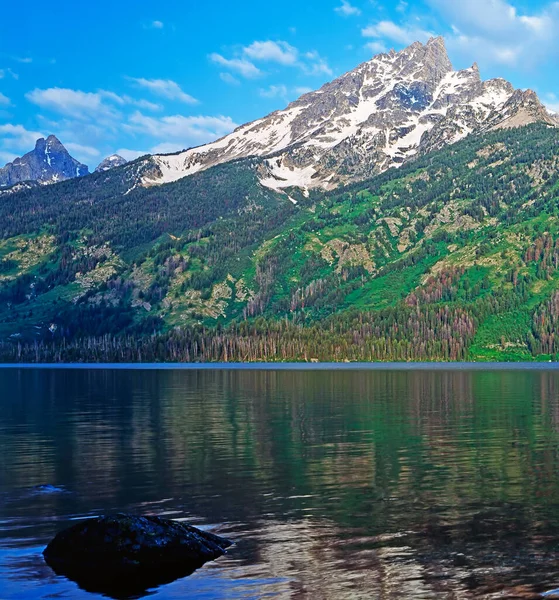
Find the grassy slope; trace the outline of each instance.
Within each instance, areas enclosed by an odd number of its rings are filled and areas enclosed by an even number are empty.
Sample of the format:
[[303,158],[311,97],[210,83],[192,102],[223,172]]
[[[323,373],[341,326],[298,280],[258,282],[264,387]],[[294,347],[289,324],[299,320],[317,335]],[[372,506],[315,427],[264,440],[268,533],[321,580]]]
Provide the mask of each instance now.
[[[37,222],[38,231],[31,233],[23,210],[20,230],[13,225],[0,244],[0,270],[6,265],[0,281],[0,339],[14,334],[48,338],[47,327],[53,322],[62,330],[69,319],[85,323],[72,334],[93,335],[107,332],[100,327],[92,331],[84,314],[117,312],[130,318],[122,321],[107,320],[122,331],[164,330],[201,323],[210,328],[246,318],[288,319],[308,324],[351,310],[369,312],[409,305],[419,297],[418,304],[462,307],[477,315],[479,303],[492,295],[515,299],[496,313],[481,315],[468,355],[471,360],[549,360],[550,355],[533,353],[529,343],[534,314],[559,288],[559,271],[553,261],[531,260],[526,251],[559,238],[557,196],[558,132],[538,125],[519,130],[501,131],[482,138],[470,138],[450,148],[373,179],[329,194],[314,192],[294,209],[285,198],[265,194],[243,162],[202,175],[203,179],[137,193],[138,214],[145,210],[150,218],[136,216],[127,227],[126,216],[131,200],[118,200],[109,222],[89,208],[90,220],[53,214],[52,207],[41,209],[49,218]],[[81,260],[85,269],[60,278],[62,245],[72,246],[71,261]],[[35,215],[41,189],[22,198]],[[23,300],[10,300],[18,285],[24,289]],[[206,220],[199,203],[213,206]],[[53,235],[57,248],[39,241]],[[234,181],[234,199],[230,200],[227,181]],[[50,276],[51,283],[46,290],[36,285]],[[73,233],[70,240],[61,239],[65,228]],[[71,205],[68,191],[63,202]]]

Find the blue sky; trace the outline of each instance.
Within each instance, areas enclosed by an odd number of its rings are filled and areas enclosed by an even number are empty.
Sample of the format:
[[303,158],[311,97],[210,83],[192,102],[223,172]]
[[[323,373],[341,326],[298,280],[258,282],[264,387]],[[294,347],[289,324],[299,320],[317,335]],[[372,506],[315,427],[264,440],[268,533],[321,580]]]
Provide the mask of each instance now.
[[128,0],[47,3],[31,0],[23,4],[11,2],[4,6],[0,29],[0,165],[31,149],[38,135],[56,134],[76,158],[94,168],[105,156],[118,151],[128,159],[145,152],[169,152],[211,141],[237,126],[285,106],[289,101],[347,71],[381,51],[392,48],[401,49],[416,40],[425,41],[432,35],[444,35],[455,68],[466,68],[477,60],[483,78],[506,77],[517,87],[534,89],[550,107],[559,110],[558,60],[559,56],[559,2],[487,0],[413,0],[386,2],[379,0],[283,0],[279,2],[207,0],[160,1]]

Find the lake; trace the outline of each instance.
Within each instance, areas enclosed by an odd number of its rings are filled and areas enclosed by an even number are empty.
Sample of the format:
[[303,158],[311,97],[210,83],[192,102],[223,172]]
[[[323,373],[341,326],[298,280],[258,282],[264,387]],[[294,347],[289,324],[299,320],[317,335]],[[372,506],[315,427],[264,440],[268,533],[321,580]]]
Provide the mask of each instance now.
[[283,370],[0,369],[0,599],[71,598],[101,598],[54,574],[41,558],[42,550],[55,533],[83,517],[119,511],[152,514],[184,520],[235,540],[236,544],[226,556],[206,565],[189,577],[151,591],[154,598],[253,599],[267,598],[350,599],[400,599],[539,598],[544,591],[559,588],[559,370],[428,369],[416,370]]

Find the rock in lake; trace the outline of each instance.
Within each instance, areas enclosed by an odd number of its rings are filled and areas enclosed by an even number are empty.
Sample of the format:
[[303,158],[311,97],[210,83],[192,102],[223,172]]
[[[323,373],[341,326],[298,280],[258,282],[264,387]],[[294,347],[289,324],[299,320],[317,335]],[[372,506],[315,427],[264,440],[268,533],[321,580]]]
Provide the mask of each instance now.
[[224,554],[232,542],[226,539],[183,523],[152,516],[142,517],[122,514],[85,520],[57,534],[43,552],[46,562],[57,574],[66,576],[88,591],[100,592],[122,598],[188,575],[208,561],[213,560]]

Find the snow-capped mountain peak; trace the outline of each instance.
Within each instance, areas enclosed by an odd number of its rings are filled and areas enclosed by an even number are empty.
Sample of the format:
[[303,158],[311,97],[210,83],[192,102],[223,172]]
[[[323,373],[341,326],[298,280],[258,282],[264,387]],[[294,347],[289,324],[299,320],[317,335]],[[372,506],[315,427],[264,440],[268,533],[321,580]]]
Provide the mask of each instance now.
[[127,162],[124,158],[117,154],[114,154],[104,159],[100,164],[99,164],[95,170],[95,172],[103,172],[111,169],[117,167],[121,166],[127,163]]
[[218,141],[173,155],[156,155],[148,159],[152,167],[143,179],[144,186],[174,181],[220,163],[243,157],[256,156],[266,158],[260,173],[262,185],[280,190],[293,186],[331,188],[342,183],[359,180],[405,162],[419,153],[426,152],[457,141],[471,133],[498,127],[513,127],[540,120],[558,124],[545,110],[533,92],[518,92],[503,78],[482,82],[477,64],[463,71],[454,71],[447,54],[443,38],[438,37],[423,44],[417,42],[402,51],[380,54],[314,92],[305,94],[284,109],[241,127]]
[[26,181],[35,181],[42,184],[49,184],[88,174],[88,167],[80,163],[71,156],[63,145],[53,134],[45,138],[41,138],[36,141],[35,149],[0,169],[0,186],[11,186]]

